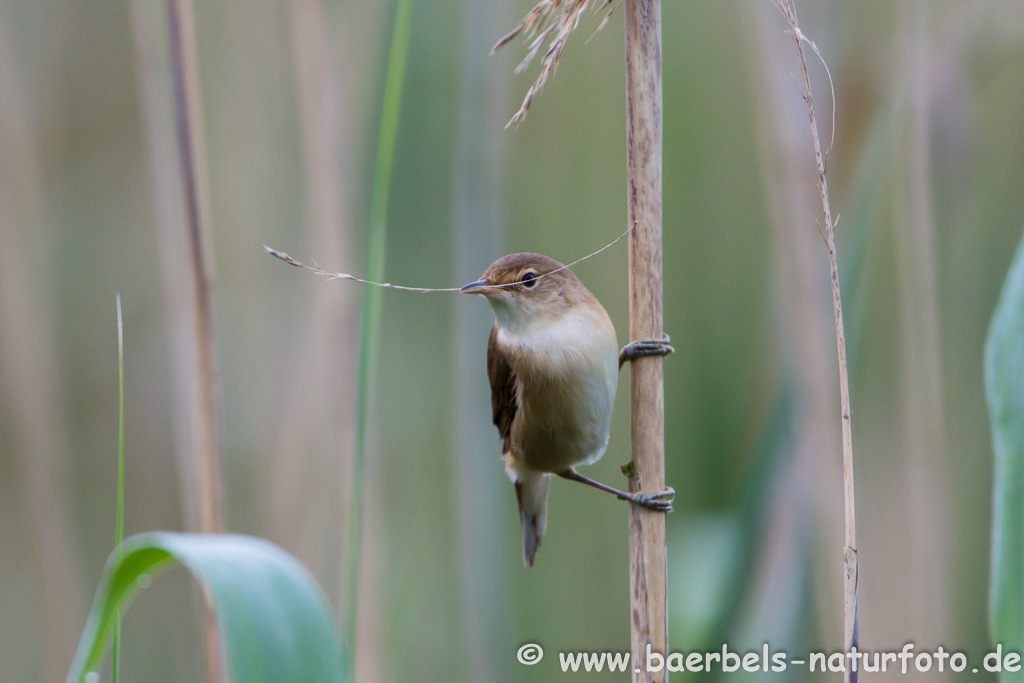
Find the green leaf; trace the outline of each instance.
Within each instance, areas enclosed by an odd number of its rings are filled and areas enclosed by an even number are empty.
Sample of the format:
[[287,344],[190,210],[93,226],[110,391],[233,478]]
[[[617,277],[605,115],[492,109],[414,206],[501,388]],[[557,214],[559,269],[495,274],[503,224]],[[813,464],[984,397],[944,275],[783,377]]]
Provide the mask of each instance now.
[[[412,22],[413,0],[398,0],[396,10],[382,106],[374,180],[371,198],[367,263],[367,279],[382,282],[385,274],[387,233],[387,211],[397,140],[403,88]],[[371,394],[376,382],[383,310],[383,293],[380,287],[371,286],[366,288],[363,301],[357,386],[355,445],[352,478],[353,484],[348,529],[349,542],[345,562],[349,631],[349,643],[356,643],[356,611],[358,606],[359,570],[362,545],[362,529],[364,474]]]
[[297,560],[277,546],[260,538],[238,535],[210,535],[159,532],[134,535],[110,556],[66,682],[81,682],[87,673],[101,664],[119,610],[131,598],[142,578],[180,563],[190,571],[213,601],[224,649],[229,680],[250,683],[287,681],[291,683],[345,681],[347,671],[336,629],[331,621],[324,597],[312,576]]
[[[1024,239],[1015,255],[991,323],[985,350],[985,379],[994,450],[994,495],[992,541],[992,572],[989,601],[990,636],[1006,650],[1021,651],[1024,646]],[[1024,673],[1018,672],[1012,680],[1024,680]],[[1011,675],[1004,672],[1001,680],[1009,680]]]
[[[115,547],[123,550],[124,532],[125,449],[125,420],[124,397],[124,352],[123,321],[120,295],[118,291],[116,299],[118,353],[119,423],[118,454],[117,469],[118,473],[117,484],[117,500],[115,530]],[[113,628],[113,646],[111,679],[113,683],[118,683],[120,675],[121,620],[119,612],[115,617]]]

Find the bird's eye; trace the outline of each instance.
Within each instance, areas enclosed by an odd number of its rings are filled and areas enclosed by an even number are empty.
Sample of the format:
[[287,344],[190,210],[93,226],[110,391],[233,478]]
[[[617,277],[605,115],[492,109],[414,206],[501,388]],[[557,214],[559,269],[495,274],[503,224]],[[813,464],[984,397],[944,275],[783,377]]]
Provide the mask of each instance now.
[[530,271],[522,275],[520,282],[527,288],[532,288],[536,284],[537,278],[536,273]]

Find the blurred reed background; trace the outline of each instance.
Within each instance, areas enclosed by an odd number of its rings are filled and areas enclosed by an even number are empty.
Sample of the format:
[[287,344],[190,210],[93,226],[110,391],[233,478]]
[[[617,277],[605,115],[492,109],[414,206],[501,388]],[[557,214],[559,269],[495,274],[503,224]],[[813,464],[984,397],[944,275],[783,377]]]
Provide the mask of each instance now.
[[[184,528],[190,518],[181,347],[181,246],[172,235],[182,212],[173,136],[163,3],[156,1],[0,0],[0,585],[0,681],[63,679],[113,536],[117,449],[117,359],[114,293],[120,290],[126,312],[127,532]],[[1019,0],[914,2],[800,3],[801,26],[827,59],[836,84],[835,145],[828,160],[848,334],[859,518],[861,646],[869,650],[947,647],[980,659],[985,651],[991,452],[982,393],[981,348],[993,306],[1024,221],[1024,10]],[[838,400],[827,257],[817,228],[813,160],[790,40],[769,1],[664,4],[665,325],[678,352],[666,361],[667,477],[678,493],[669,525],[670,635],[673,650],[761,647],[801,652],[840,647],[842,522]],[[285,0],[259,3],[195,3],[209,167],[228,528],[273,539],[304,561],[344,615],[344,530],[350,502],[356,353],[362,285],[316,278],[266,257],[263,242],[335,271],[365,273],[366,224],[393,4]],[[556,652],[629,649],[625,507],[576,485],[553,484],[548,534],[534,571],[521,567],[514,495],[501,466],[490,420],[483,352],[491,319],[482,301],[387,291],[366,476],[357,680],[560,680]],[[537,71],[510,75],[525,49],[517,41],[492,58],[486,52],[533,4],[467,0],[416,4],[389,214],[386,279],[411,286],[455,286],[473,280],[499,254],[532,249],[568,262],[605,244],[625,229],[622,14],[586,43],[598,20],[584,23],[521,128],[502,131]],[[199,672],[196,604],[182,572],[144,591],[124,621],[123,680],[194,680]],[[576,272],[604,303],[627,341],[626,259],[623,246],[577,266]],[[609,450],[593,476],[615,484],[628,457],[628,392],[622,389]],[[822,67],[811,64],[820,127],[828,137],[832,110]],[[530,670],[515,662],[515,650],[524,642],[542,643],[549,657]]]

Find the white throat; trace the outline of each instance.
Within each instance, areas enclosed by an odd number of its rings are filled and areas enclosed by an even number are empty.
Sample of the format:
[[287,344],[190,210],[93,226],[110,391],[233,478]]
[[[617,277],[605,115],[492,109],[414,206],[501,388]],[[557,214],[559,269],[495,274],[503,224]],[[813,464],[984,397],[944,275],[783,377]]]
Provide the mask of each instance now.
[[542,326],[550,320],[549,316],[537,310],[538,308],[532,301],[520,300],[513,302],[501,295],[485,297],[495,315],[496,321],[500,330],[515,336],[528,335],[532,327]]
[[558,359],[558,365],[604,365],[609,363],[617,368],[617,343],[614,327],[601,306],[576,305],[564,310],[562,315],[555,317],[528,302],[515,302],[522,305],[511,305],[505,300],[488,297],[494,311],[498,330],[498,340],[501,344],[523,351],[523,355],[535,358],[546,357],[550,360]]

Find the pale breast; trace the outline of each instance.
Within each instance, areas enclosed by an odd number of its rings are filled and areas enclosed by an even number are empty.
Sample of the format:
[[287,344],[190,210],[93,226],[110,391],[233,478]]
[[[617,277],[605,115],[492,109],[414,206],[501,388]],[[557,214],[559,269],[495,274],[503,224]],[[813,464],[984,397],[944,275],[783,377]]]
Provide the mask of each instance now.
[[512,446],[517,457],[532,469],[547,472],[558,472],[572,466],[593,463],[602,456],[607,446],[617,384],[617,343],[613,326],[602,308],[594,312],[571,313],[546,325],[533,327],[528,334],[510,335],[499,329],[498,342],[508,349],[516,380],[517,410],[512,426]]

